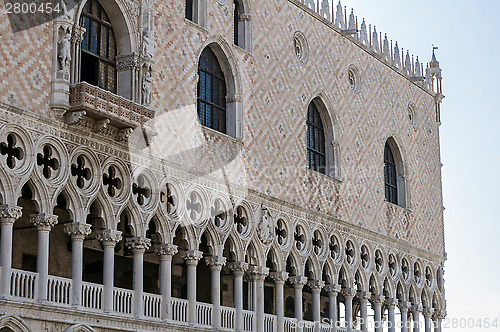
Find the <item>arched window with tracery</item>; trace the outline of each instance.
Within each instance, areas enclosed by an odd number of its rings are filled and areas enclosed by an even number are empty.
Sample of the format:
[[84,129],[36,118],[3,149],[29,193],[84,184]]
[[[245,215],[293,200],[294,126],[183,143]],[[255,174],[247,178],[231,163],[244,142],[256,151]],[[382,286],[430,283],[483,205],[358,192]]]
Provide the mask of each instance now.
[[109,91],[116,93],[116,62],[115,57],[117,53],[115,38],[112,25],[104,9],[101,5],[98,0],[88,0],[83,10],[81,18],[81,26],[85,29],[81,46],[80,77],[81,80]]
[[216,56],[210,47],[206,47],[202,53],[200,58],[198,72],[199,75],[197,104],[199,120],[202,125],[226,134],[226,86],[225,77],[218,60]]
[[386,143],[384,151],[384,168],[385,190],[385,196],[387,201],[394,204],[398,204],[398,190],[397,177],[396,164],[392,150],[388,143]]
[[307,119],[307,148],[308,168],[321,173],[326,174],[326,162],[325,139],[325,135],[324,126],[318,109],[314,101],[309,104]]

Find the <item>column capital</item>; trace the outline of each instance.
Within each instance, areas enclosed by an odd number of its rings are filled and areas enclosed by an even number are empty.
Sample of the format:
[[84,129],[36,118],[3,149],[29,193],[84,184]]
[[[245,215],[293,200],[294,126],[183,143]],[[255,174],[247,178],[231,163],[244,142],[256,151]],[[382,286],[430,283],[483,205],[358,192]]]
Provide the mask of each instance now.
[[274,272],[271,272],[269,276],[276,283],[284,283],[289,277],[289,273],[284,271],[278,271]]
[[202,251],[194,250],[188,250],[184,252],[182,256],[184,259],[187,265],[192,265],[196,266],[197,265],[199,260],[203,257],[203,253]]
[[348,297],[353,298],[356,294],[356,290],[354,288],[346,287],[344,288],[342,288],[342,293],[344,297]]
[[59,216],[50,214],[44,213],[40,213],[36,214],[32,214],[30,219],[31,223],[35,225],[39,231],[50,231],[58,222],[58,217]]
[[247,269],[248,269],[249,265],[248,263],[239,261],[234,261],[236,262],[232,262],[228,263],[229,270],[230,269],[233,273],[233,275],[237,276],[242,277]]
[[397,304],[398,304],[398,300],[395,298],[386,298],[384,304],[385,302],[385,305],[389,308],[390,308],[394,309]]
[[134,253],[144,253],[150,247],[151,243],[151,239],[142,237],[129,237],[131,238],[126,238],[126,246]]
[[155,253],[163,259],[163,258],[167,259],[171,259],[174,255],[178,253],[178,247],[177,245],[169,244],[158,244],[160,245],[156,245],[154,249]]
[[103,246],[106,247],[113,247],[117,244],[116,243],[122,240],[122,232],[120,231],[109,229],[105,229],[107,230],[102,230],[97,233],[97,239],[102,242]]
[[377,295],[373,294],[371,297],[370,301],[373,305],[377,304],[381,304],[384,303],[385,299],[386,298],[382,295]]
[[248,273],[251,279],[258,281],[263,281],[268,274],[269,276],[269,268],[260,266],[250,266],[247,273]]
[[22,216],[22,207],[11,205],[0,205],[0,224],[14,224],[14,222]]
[[326,285],[325,289],[329,295],[332,295],[337,296],[338,294],[341,290],[341,286],[337,284],[328,284],[330,285]]
[[411,303],[410,303],[407,301],[399,301],[398,304],[399,309],[402,310],[406,310],[406,311],[411,307]]
[[368,291],[360,291],[356,293],[358,294],[357,295],[360,299],[367,300],[371,299],[371,293]]
[[434,315],[435,318],[438,319],[443,319],[445,318],[447,314],[446,310],[442,309],[438,310],[435,310]]
[[431,318],[435,310],[433,308],[429,308],[425,307],[422,312],[424,317],[428,319]]
[[295,288],[299,287],[301,288],[306,284],[308,280],[306,276],[291,276],[293,277],[289,277],[290,284],[291,283],[294,287]]
[[65,224],[64,231],[73,239],[71,240],[79,241],[83,241],[83,239],[91,233],[91,225],[89,224],[76,222],[72,222],[72,223]]
[[415,304],[417,305],[412,305],[410,309],[411,309],[412,313],[415,312],[419,312],[419,313],[423,311],[423,306],[420,304]]
[[320,290],[325,286],[325,282],[321,280],[310,280],[312,281],[308,281],[307,285],[312,289],[310,290]]
[[227,260],[227,258],[222,256],[209,256],[204,258],[207,265],[209,265],[212,270],[216,269],[221,270],[224,265],[226,264]]

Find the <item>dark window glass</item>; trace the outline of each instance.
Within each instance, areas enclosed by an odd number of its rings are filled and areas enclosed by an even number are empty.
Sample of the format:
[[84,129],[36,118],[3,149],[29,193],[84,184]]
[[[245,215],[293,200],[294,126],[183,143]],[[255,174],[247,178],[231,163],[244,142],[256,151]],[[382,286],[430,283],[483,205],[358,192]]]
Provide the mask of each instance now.
[[235,45],[239,45],[239,21],[240,11],[239,7],[238,0],[234,0],[234,43]]
[[193,21],[193,1],[195,0],[186,0],[185,13],[185,17],[190,20]]
[[226,132],[226,105],[225,101],[226,93],[226,88],[224,75],[215,54],[208,46],[202,53],[200,58],[199,65],[198,100],[198,114],[200,122],[202,125],[224,133]]
[[385,190],[385,196],[387,201],[398,205],[397,188],[397,177],[396,166],[393,154],[391,149],[388,143],[386,142],[384,152],[384,168]]
[[81,46],[81,66],[80,70],[81,76],[81,81],[85,81],[91,84],[112,92],[116,92],[116,65],[115,61],[116,51],[116,45],[113,30],[108,17],[100,4],[97,0],[89,0],[84,9],[81,20],[81,25],[86,29]]
[[324,127],[317,107],[314,102],[311,102],[308,109],[307,122],[307,145],[308,167],[313,170],[325,174],[326,172],[325,143]]

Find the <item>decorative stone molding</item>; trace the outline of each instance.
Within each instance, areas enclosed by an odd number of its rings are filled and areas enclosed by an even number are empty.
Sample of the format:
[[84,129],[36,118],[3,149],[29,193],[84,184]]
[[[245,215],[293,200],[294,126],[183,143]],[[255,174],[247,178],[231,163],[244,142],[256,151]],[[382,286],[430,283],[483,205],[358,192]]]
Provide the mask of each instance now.
[[101,231],[97,233],[97,239],[102,242],[103,246],[106,247],[114,247],[118,242],[122,240],[122,232],[120,231],[110,229],[106,229]]
[[131,128],[124,128],[119,131],[117,135],[116,140],[120,142],[124,142],[128,141],[129,138],[133,131],[133,129]]
[[161,244],[156,246],[155,247],[155,253],[163,258],[163,256],[166,256],[172,258],[172,256],[173,256],[178,253],[178,248],[176,245],[170,244]]
[[132,53],[130,54],[117,56],[116,59],[116,67],[117,71],[121,71],[134,69],[138,69],[139,67],[139,57],[136,53]]
[[67,124],[74,124],[78,122],[86,115],[86,111],[82,110],[80,111],[69,111],[65,113],[64,117]]
[[102,119],[95,122],[94,127],[94,132],[98,133],[102,133],[107,127],[110,122],[110,119],[105,118],[107,119]]
[[398,301],[398,306],[400,309],[401,310],[409,310],[407,309],[411,308],[411,303],[410,303],[407,301]]
[[132,252],[136,253],[144,253],[151,245],[151,239],[142,237],[129,237],[131,238],[126,238],[126,245]]
[[50,214],[44,213],[41,213],[37,214],[32,214],[31,217],[30,222],[35,226],[36,226],[38,231],[45,231],[49,232],[58,222],[58,217],[59,216]]
[[243,97],[240,95],[236,95],[234,96],[227,96],[225,97],[226,103],[230,103],[241,102],[243,101]]
[[431,318],[434,313],[435,309],[431,308],[426,308],[428,307],[424,308],[423,309],[422,313],[424,317],[428,319]]
[[307,286],[313,290],[320,290],[325,286],[325,282],[321,280],[310,280],[312,281],[308,281]]
[[14,222],[22,216],[22,207],[10,205],[0,205],[0,224],[14,224]]
[[385,299],[384,296],[380,295],[377,295],[373,294],[370,299],[371,303],[384,303]]
[[77,222],[72,222],[74,223],[66,224],[64,230],[68,235],[70,235],[73,241],[83,241],[85,237],[89,235],[91,232],[91,225]]
[[395,298],[386,298],[384,303],[387,307],[392,308],[393,308],[398,305],[398,300]]
[[347,288],[343,288],[341,291],[344,297],[348,297],[353,298],[356,294],[356,290],[354,288],[346,287]]
[[423,306],[420,304],[415,304],[411,306],[410,310],[413,312],[419,312],[419,313],[423,311]]
[[337,284],[328,284],[330,285],[326,285],[325,288],[326,292],[329,294],[337,295],[341,290],[341,286]]
[[372,296],[370,292],[360,291],[356,293],[358,298],[367,300],[371,299],[371,295]]
[[243,276],[244,272],[248,270],[249,266],[249,264],[245,262],[237,261],[236,262],[232,262],[228,263],[228,266],[235,276]]

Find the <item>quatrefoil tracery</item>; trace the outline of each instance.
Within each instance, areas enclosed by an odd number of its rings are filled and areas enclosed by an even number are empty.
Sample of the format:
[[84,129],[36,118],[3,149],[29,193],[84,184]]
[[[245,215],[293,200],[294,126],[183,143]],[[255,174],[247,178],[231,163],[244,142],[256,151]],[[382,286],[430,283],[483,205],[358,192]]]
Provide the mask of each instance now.
[[146,186],[146,181],[144,175],[140,174],[137,178],[137,183],[133,183],[132,188],[132,193],[138,197],[136,199],[138,204],[142,206],[145,204],[146,200],[150,198],[151,194],[151,190],[150,188]]
[[171,184],[167,184],[165,190],[161,191],[160,196],[160,202],[164,204],[166,204],[168,213],[173,213],[176,209],[177,203],[177,198],[174,193],[174,191]]
[[278,219],[277,224],[275,228],[275,232],[277,239],[278,244],[283,246],[284,245],[285,245],[287,238],[287,231],[283,219]]
[[194,221],[198,219],[198,218],[201,214],[202,208],[201,201],[197,193],[193,191],[189,196],[188,200],[186,202],[186,208],[189,212],[189,214],[190,218]]
[[119,191],[122,187],[122,180],[117,176],[117,172],[115,167],[113,166],[109,166],[108,169],[108,173],[103,174],[103,184],[108,187],[107,192],[110,197],[114,197],[118,189]]
[[388,264],[391,276],[393,276],[393,278],[396,274],[396,261],[393,255],[390,255]]
[[244,209],[241,206],[237,207],[236,212],[234,216],[234,223],[236,227],[237,232],[240,234],[244,234],[248,228],[248,219],[245,214]]
[[24,151],[21,147],[15,146],[17,145],[17,141],[16,137],[12,134],[8,134],[6,142],[2,142],[0,145],[0,151],[1,155],[7,155],[6,161],[8,168],[12,169],[16,167],[16,160],[21,161],[24,157]]
[[71,175],[75,177],[76,177],[76,182],[77,186],[81,189],[83,189],[85,185],[85,181],[86,181],[90,180],[91,176],[91,172],[89,168],[85,167],[85,158],[81,155],[77,157],[77,163],[71,165]]
[[330,241],[330,245],[329,245],[332,258],[335,260],[337,260],[340,256],[340,247],[337,238],[334,236],[332,236]]
[[382,254],[380,250],[376,250],[375,255],[375,264],[377,272],[381,273],[383,269],[383,259]]
[[216,199],[214,203],[214,205],[211,209],[211,212],[215,226],[220,228],[224,226],[226,223],[227,216],[226,212],[224,208],[224,205],[220,199]]
[[38,153],[37,156],[37,165],[41,167],[42,167],[42,172],[43,176],[47,179],[51,178],[52,174],[52,171],[57,171],[59,168],[59,162],[57,158],[53,157],[53,154],[52,149],[49,145],[45,145],[42,150],[43,153]]
[[355,252],[354,247],[351,241],[347,241],[345,251],[347,261],[349,264],[353,264],[354,262],[354,258]]
[[362,246],[361,249],[360,258],[361,256],[361,262],[364,269],[368,268],[370,256],[369,257],[369,252],[366,246]]
[[299,226],[297,226],[295,231],[294,236],[296,248],[300,251],[304,250],[305,248],[305,243],[306,237],[305,237],[303,229]]
[[315,254],[318,255],[321,253],[323,246],[323,242],[321,234],[317,229],[316,231],[314,231],[312,240],[313,248]]

